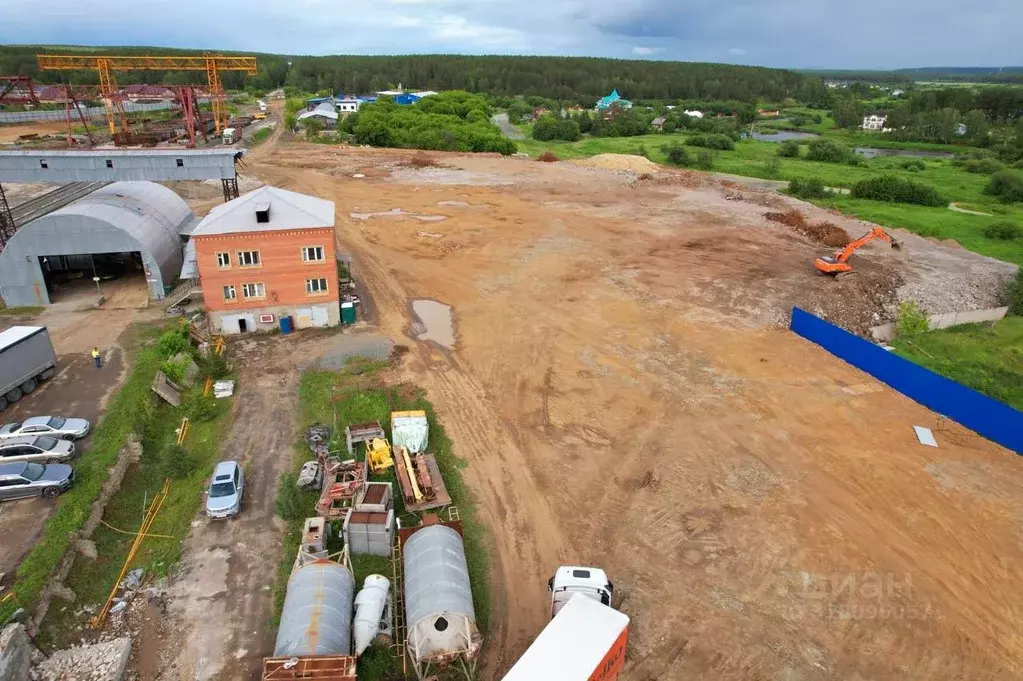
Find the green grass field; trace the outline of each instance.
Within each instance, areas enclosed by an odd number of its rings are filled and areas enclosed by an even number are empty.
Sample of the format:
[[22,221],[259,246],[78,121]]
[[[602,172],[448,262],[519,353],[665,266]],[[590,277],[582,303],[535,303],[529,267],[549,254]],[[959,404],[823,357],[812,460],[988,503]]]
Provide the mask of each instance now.
[[1007,404],[1018,410],[1023,410],[1023,317],[1008,317],[994,324],[971,324],[895,339],[894,345],[898,354],[949,378]]
[[[390,411],[405,410],[426,410],[429,420],[429,451],[435,455],[448,491],[460,513],[478,628],[486,635],[490,613],[489,572],[485,532],[477,517],[471,493],[463,481],[461,472],[466,464],[454,454],[451,442],[422,389],[409,385],[385,385],[379,376],[388,363],[355,358],[340,372],[310,371],[303,374],[299,394],[299,425],[293,459],[293,472],[297,474],[303,463],[312,457],[303,438],[306,428],[313,423],[333,424],[336,433],[330,444],[330,450],[344,449],[343,430],[347,424],[378,420],[388,433]],[[274,628],[279,617],[285,594],[287,581],[298,547],[304,518],[313,515],[317,493],[298,493],[299,510],[287,519],[289,528],[274,589],[275,601]],[[359,681],[379,681],[400,677],[400,662],[387,650],[370,649],[358,660]],[[391,578],[392,573],[389,559],[377,556],[353,555],[352,564],[358,586],[368,574],[379,573]],[[418,518],[405,510],[393,467],[385,473],[371,475],[370,480],[390,482],[395,493],[395,511],[404,528],[418,522]],[[294,477],[284,476],[278,491],[278,510],[282,505],[281,498],[290,494],[284,487],[293,484]],[[357,452],[357,458],[365,457],[361,446]]]
[[[901,157],[878,157],[866,160],[863,166],[808,161],[804,158],[794,159],[777,157],[778,143],[748,140],[736,144],[735,151],[715,151],[714,171],[743,176],[781,181],[820,178],[828,187],[851,188],[857,181],[888,173],[935,187],[951,202],[959,202],[973,210],[992,213],[993,217],[968,215],[944,209],[902,204],[894,204],[836,196],[814,202],[892,228],[904,228],[924,236],[954,239],[969,250],[1018,264],[1023,265],[1023,240],[1003,241],[989,239],[981,233],[992,222],[1008,221],[1023,225],[1023,204],[1006,205],[983,193],[989,178],[985,175],[967,173],[946,159],[922,159],[926,169],[912,172],[902,166],[909,159]],[[658,163],[667,163],[661,146],[686,140],[686,134],[652,134],[625,138],[586,138],[574,143],[525,140],[518,143],[520,150],[534,157],[549,149],[561,159],[573,159],[608,153],[643,155]],[[700,148],[690,147],[689,151],[694,155]],[[772,167],[775,158],[780,164]]]

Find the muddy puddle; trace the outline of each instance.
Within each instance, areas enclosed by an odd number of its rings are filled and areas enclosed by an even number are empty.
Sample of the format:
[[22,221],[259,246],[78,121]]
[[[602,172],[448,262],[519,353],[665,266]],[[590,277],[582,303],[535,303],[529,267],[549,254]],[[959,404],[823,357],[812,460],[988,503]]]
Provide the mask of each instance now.
[[424,299],[412,301],[412,309],[419,322],[413,325],[417,340],[432,341],[447,349],[452,350],[455,342],[454,327],[451,306],[431,300]]

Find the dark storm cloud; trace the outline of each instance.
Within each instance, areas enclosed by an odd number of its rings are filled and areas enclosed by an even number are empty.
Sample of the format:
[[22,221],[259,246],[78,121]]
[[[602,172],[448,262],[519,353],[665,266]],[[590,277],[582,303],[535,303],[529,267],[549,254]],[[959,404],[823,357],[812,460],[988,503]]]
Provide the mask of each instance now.
[[833,0],[722,0],[715,2],[688,0],[347,0],[250,0],[231,11],[202,0],[96,0],[84,6],[79,0],[49,0],[44,5],[28,0],[5,0],[0,23],[0,41],[10,43],[145,44],[312,54],[441,52],[558,54],[737,62],[790,67],[879,68],[932,65],[994,65],[1023,63],[1023,48],[1016,34],[1023,23],[1023,0],[978,0],[969,4],[950,0],[896,0],[886,3],[855,3]]

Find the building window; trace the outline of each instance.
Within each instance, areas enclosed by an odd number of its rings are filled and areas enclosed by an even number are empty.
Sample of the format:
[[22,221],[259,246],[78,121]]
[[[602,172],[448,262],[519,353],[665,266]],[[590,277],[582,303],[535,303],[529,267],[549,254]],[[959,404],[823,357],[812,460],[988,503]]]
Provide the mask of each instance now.
[[224,300],[229,301],[236,300],[236,291],[234,285],[224,285],[223,288],[223,294]]
[[322,262],[324,259],[324,250],[322,246],[307,246],[302,248],[302,258],[304,262]]
[[176,166],[179,167],[184,167],[184,162],[182,158],[178,158],[177,160],[176,158]]
[[45,160],[40,160],[40,165],[42,169],[48,169],[48,162]]
[[306,279],[306,288],[307,294],[324,294],[328,292],[327,283],[327,279],[325,278]]
[[257,299],[265,297],[265,288],[263,282],[257,282],[255,283],[249,283],[243,284],[243,296],[247,299]]
[[216,255],[217,261],[217,265],[219,269],[225,269],[231,267],[231,263],[230,256],[228,252],[217,252]]
[[238,262],[241,267],[258,267],[260,264],[260,253],[257,249],[256,251],[241,251],[237,252]]
[[112,168],[114,167],[113,162],[111,159],[107,159],[105,163],[107,168]]

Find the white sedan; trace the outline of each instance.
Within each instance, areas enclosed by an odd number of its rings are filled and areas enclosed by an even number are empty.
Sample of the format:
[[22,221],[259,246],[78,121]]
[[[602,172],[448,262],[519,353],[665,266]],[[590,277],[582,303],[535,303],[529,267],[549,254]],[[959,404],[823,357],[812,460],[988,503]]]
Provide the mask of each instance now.
[[33,435],[46,435],[60,439],[76,440],[84,437],[89,433],[90,425],[87,420],[78,418],[65,418],[57,416],[39,416],[27,418],[23,421],[6,424],[0,427],[0,440]]

